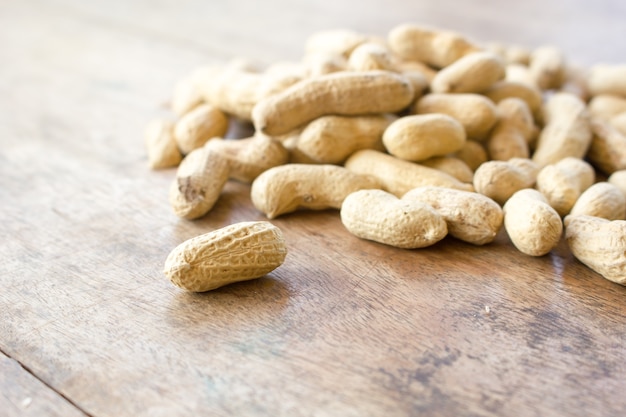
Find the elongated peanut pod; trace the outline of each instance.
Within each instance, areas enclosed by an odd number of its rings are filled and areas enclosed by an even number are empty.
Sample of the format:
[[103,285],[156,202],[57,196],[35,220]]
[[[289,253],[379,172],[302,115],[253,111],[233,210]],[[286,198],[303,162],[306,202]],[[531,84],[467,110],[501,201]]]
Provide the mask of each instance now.
[[147,124],[144,135],[146,149],[147,151],[149,166],[153,169],[158,169],[178,166],[182,159],[182,155],[174,138],[173,132],[174,124],[167,120],[155,119]]
[[559,89],[564,82],[566,75],[566,65],[563,53],[557,48],[550,46],[543,46],[534,50],[531,54],[529,66],[530,73],[535,84],[540,88],[544,90],[549,89]]
[[230,225],[190,239],[180,244],[169,254],[165,262],[164,273],[170,279],[172,283],[186,290],[194,292],[203,292],[218,288],[231,283],[259,278],[279,267],[285,260],[287,253],[287,249],[281,230],[269,222],[259,221],[257,222],[243,222]]
[[349,194],[344,201],[340,211],[341,221],[349,232],[360,238],[374,241],[396,247],[408,249],[420,248],[430,246],[444,238],[447,233],[447,226],[445,220],[431,205],[415,200],[402,200],[391,194],[381,190],[362,190]]
[[537,176],[536,187],[545,197],[550,205],[562,216],[568,214],[582,193],[594,183],[595,179],[595,172],[592,166],[588,163],[578,158],[569,157],[561,160],[555,164],[548,165],[541,169]]
[[473,184],[477,192],[486,195],[502,205],[516,192],[522,189],[531,187],[535,184],[538,167],[531,160],[522,158],[513,158],[507,161],[489,161],[482,164],[474,173]]
[[543,256],[552,250],[558,243],[561,237],[563,228],[561,217],[548,203],[544,196],[539,191],[532,189],[524,189],[517,192],[510,197],[503,207],[504,215],[504,224],[506,231],[515,247],[523,253],[533,256]]
[[410,81],[401,75],[388,71],[367,71],[363,72],[339,72],[303,80],[281,92],[259,101],[252,111],[253,121],[256,129],[269,135],[281,135],[324,115],[332,114],[345,115],[358,115],[376,113],[395,113],[407,107],[414,98],[414,90]]
[[534,86],[520,82],[503,80],[494,84],[488,89],[482,93],[489,98],[496,104],[505,99],[510,98],[517,98],[525,101],[534,117],[537,117],[540,111],[542,103],[542,97],[541,90]]
[[374,177],[357,174],[339,166],[330,165],[288,164],[269,169],[257,177],[252,184],[251,193],[251,198],[253,205],[270,219],[299,209],[320,210],[332,208],[339,209],[346,196],[352,192],[362,189],[369,189],[380,188],[380,184]]
[[588,88],[593,96],[601,94],[611,94],[623,97],[626,97],[626,65],[607,65],[603,64],[592,67],[588,79]]
[[478,193],[439,187],[418,187],[406,193],[401,199],[406,200],[417,200],[429,204],[439,212],[446,221],[449,234],[460,240],[477,245],[482,245],[492,242],[495,238],[503,223],[503,211],[499,204],[487,197]]
[[429,185],[453,188],[469,191],[473,191],[472,185],[463,183],[454,177],[441,171],[408,161],[402,160],[391,155],[372,150],[362,150],[356,152],[347,159],[344,166],[351,171],[359,174],[373,176],[379,180],[383,189],[399,197],[403,195],[411,189],[421,186]]
[[590,146],[587,153],[587,157],[592,164],[600,170],[609,175],[618,170],[626,169],[626,135],[623,134],[608,122],[592,118],[591,127],[593,134]]
[[533,118],[527,105],[523,100],[516,98],[508,98],[503,100],[497,105],[498,113],[498,121],[492,130],[487,141],[487,148],[491,159],[498,160],[508,160],[512,158],[528,158],[530,154],[529,143],[535,132],[535,127]]
[[565,239],[573,255],[582,263],[609,280],[622,285],[626,285],[626,221],[620,220],[611,221],[597,217],[584,215],[569,216],[565,217]]
[[462,57],[453,63],[439,71],[431,83],[431,90],[436,93],[480,93],[486,90],[498,81],[504,79],[505,75],[505,66],[502,60],[494,54],[487,52],[473,52]]
[[607,182],[598,182],[585,190],[580,196],[570,211],[570,215],[586,215],[603,218],[610,220],[621,220],[626,219],[626,198],[620,189],[616,186]]
[[183,154],[187,154],[196,149],[202,146],[209,140],[215,137],[220,137],[224,135],[228,128],[229,121],[226,115],[218,108],[208,104],[201,104],[181,117],[176,124],[174,130],[174,136],[178,146]]

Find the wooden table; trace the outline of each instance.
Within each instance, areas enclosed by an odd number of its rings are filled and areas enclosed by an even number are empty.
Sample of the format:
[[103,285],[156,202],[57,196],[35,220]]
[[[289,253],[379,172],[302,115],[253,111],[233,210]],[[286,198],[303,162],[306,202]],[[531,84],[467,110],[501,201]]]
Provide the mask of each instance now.
[[188,238],[237,221],[265,219],[250,203],[248,186],[230,181],[212,214],[194,222],[176,219],[167,202],[167,189],[175,171],[149,171],[141,131],[150,118],[169,114],[164,106],[175,82],[198,66],[243,56],[263,63],[300,58],[305,39],[316,30],[342,27],[384,36],[394,25],[409,21],[456,30],[480,41],[497,40],[531,46],[555,44],[577,63],[626,62],[626,7],[622,1],[406,1],[388,0],[336,1],[130,1],[29,0],[0,3],[0,359],[0,415],[5,416],[507,416],[626,416],[626,289],[599,276],[573,258],[564,243],[547,256],[532,259],[516,251],[504,232],[488,247],[475,247],[449,238],[424,250],[400,250],[355,238],[344,229],[336,211],[300,212],[273,220],[285,233],[290,252],[283,266],[263,278],[203,294],[191,295],[171,285],[161,271],[169,250]]

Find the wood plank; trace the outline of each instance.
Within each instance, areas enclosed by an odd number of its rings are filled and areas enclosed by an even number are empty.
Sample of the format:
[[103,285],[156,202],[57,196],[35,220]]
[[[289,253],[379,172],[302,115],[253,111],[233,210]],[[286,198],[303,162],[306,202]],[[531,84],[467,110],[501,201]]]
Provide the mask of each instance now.
[[52,417],[57,416],[87,416],[83,412],[40,381],[27,371],[18,363],[0,352],[0,409],[4,417],[26,417],[31,416],[35,417],[46,416]]
[[[176,219],[167,203],[167,189],[174,171],[149,172],[140,133],[147,119],[168,113],[162,108],[176,79],[200,64],[241,56],[268,61],[298,57],[307,34],[323,27],[346,27],[381,34],[410,15],[478,37],[530,43],[555,42],[582,61],[616,60],[626,56],[620,14],[625,6],[616,1],[557,4],[517,3],[487,1],[440,3],[305,1],[296,8],[284,0],[260,7],[256,1],[172,3],[156,10],[152,1],[12,1],[0,5],[0,114],[11,115],[0,122],[0,229],[6,237],[0,248],[0,347],[60,395],[40,396],[42,409],[58,410],[56,404],[65,397],[90,416],[214,415],[293,416],[461,415],[622,416],[626,410],[623,388],[626,377],[626,289],[606,281],[573,259],[563,243],[547,257],[529,259],[515,250],[503,232],[489,247],[478,248],[448,238],[431,248],[417,251],[399,250],[357,239],[344,230],[336,211],[294,213],[272,221],[285,232],[290,252],[284,266],[262,279],[195,296],[173,288],[160,271],[171,248],[188,238],[232,222],[265,218],[250,205],[249,186],[230,181],[214,210],[207,218],[192,222]],[[10,401],[19,405],[26,390],[22,388]],[[17,363],[8,360],[9,381]],[[579,30],[584,15],[588,30]]]

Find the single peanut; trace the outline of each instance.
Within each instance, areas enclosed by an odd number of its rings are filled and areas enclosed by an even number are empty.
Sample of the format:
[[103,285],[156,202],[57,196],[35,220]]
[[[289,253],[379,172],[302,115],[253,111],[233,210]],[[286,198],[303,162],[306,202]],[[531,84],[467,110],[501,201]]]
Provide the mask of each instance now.
[[465,162],[468,167],[473,171],[474,171],[482,164],[488,160],[488,156],[486,151],[483,145],[477,141],[471,140],[466,140],[464,146],[458,151],[451,155]]
[[414,95],[413,85],[403,76],[389,71],[365,71],[363,72],[340,72],[302,80],[283,91],[259,101],[253,110],[253,121],[257,130],[269,135],[279,135],[284,134],[317,118],[328,114],[347,115],[359,115],[377,113],[395,113],[405,108],[412,102]]
[[622,97],[611,94],[600,94],[592,97],[588,104],[588,109],[590,116],[597,119],[608,120],[617,115],[626,112],[626,97]]
[[455,119],[447,114],[434,114],[412,115],[399,118],[388,126],[382,136],[382,141],[389,153],[399,158],[412,161],[421,161],[436,156],[440,156],[460,150],[465,143],[466,135],[463,126]]
[[183,289],[194,292],[203,292],[215,289],[231,283],[249,280],[261,277],[271,272],[283,264],[287,254],[287,249],[283,235],[280,229],[268,222],[260,221],[233,224],[190,239],[177,246],[168,256],[165,262],[164,273],[175,285]]
[[618,130],[609,122],[596,119],[592,119],[590,123],[591,129],[593,133],[592,139],[586,156],[593,165],[600,170],[609,175],[618,170],[626,169],[626,136]]
[[399,248],[412,249],[430,246],[444,238],[447,234],[447,228],[446,221],[432,206],[420,201],[408,199],[401,199],[385,191],[368,189],[357,191],[348,195],[341,206],[340,214],[342,223],[350,233],[360,238],[370,240]]
[[170,203],[176,215],[186,219],[195,219],[203,216],[211,210],[216,203],[229,176],[229,164],[220,154],[203,147],[191,152],[184,158],[178,168],[175,180],[171,183],[169,194]]
[[484,163],[475,171],[473,182],[476,191],[489,197],[502,205],[516,192],[525,188],[531,188],[535,184],[538,167],[531,160],[522,158],[513,158],[507,161],[489,161]]
[[469,166],[461,159],[453,156],[448,155],[444,156],[433,157],[419,162],[420,165],[438,170],[448,174],[464,183],[472,183],[473,179],[473,172]]
[[395,70],[392,55],[390,50],[382,44],[374,42],[367,42],[359,45],[351,52],[347,64],[348,70],[357,71],[386,70]]
[[545,198],[539,191],[532,189],[522,189],[513,194],[503,206],[505,230],[515,247],[523,253],[532,256],[543,256],[552,250],[559,242],[562,234],[563,226],[561,218],[557,212],[550,206]]
[[401,200],[417,200],[428,204],[437,210],[446,221],[449,234],[457,239],[477,245],[482,245],[492,242],[495,238],[503,223],[503,211],[499,204],[487,197],[478,193],[440,187],[419,187],[407,192]]
[[570,216],[565,217],[565,239],[573,255],[582,263],[609,280],[622,285],[626,285],[626,221],[622,220],[611,221],[606,219],[585,215]]
[[518,98],[525,101],[534,117],[540,112],[542,103],[542,97],[541,90],[534,86],[520,82],[503,80],[495,83],[481,94],[483,94],[497,104],[501,101],[508,98]]
[[181,152],[179,150],[173,134],[174,123],[166,120],[155,119],[147,124],[144,135],[150,169],[158,169],[178,166],[182,158]]
[[570,212],[570,216],[585,215],[603,218],[609,220],[622,220],[626,219],[626,198],[620,188],[608,182],[598,182],[586,189],[579,197]]
[[523,100],[516,98],[508,98],[501,101],[497,106],[498,116],[498,120],[491,132],[486,142],[488,153],[491,159],[496,160],[508,160],[512,158],[529,158],[530,153],[529,144],[535,133],[535,127],[532,115],[527,105]]
[[563,53],[555,47],[551,46],[542,46],[532,51],[530,58],[529,67],[530,73],[535,84],[543,90],[554,89],[559,89],[565,80],[566,72],[566,65]]
[[626,197],[626,170],[620,170],[614,172],[608,177],[607,182],[619,188],[624,194]]
[[332,208],[339,209],[346,196],[352,192],[362,189],[369,189],[380,188],[380,184],[374,177],[358,174],[339,166],[333,165],[288,164],[271,168],[260,175],[253,181],[251,189],[251,198],[253,205],[270,219],[299,209],[320,210]]
[[626,135],[626,111],[623,112],[618,114],[612,117],[609,121],[612,126],[619,132],[623,135]]
[[482,52],[473,52],[465,55],[453,63],[439,71],[431,83],[431,91],[435,93],[480,93],[488,89],[495,83],[505,78],[505,67],[503,61],[495,55],[489,52]]
[[601,94],[611,94],[626,98],[626,65],[612,65],[601,64],[591,67],[588,79],[588,87],[591,95],[595,96]]
[[426,95],[419,99],[413,107],[412,114],[442,113],[451,116],[461,123],[465,129],[467,138],[480,141],[485,139],[497,120],[497,116],[496,107],[491,100],[484,96],[470,93],[462,94],[431,93]]
[[595,179],[595,172],[592,166],[583,160],[571,157],[567,157],[554,164],[548,165],[541,169],[537,175],[536,186],[539,191],[543,194],[550,205],[562,216],[568,214],[582,193],[594,183]]
[[344,165],[347,169],[358,174],[372,176],[379,180],[383,189],[399,197],[411,189],[421,186],[431,185],[459,189],[469,191],[473,191],[472,185],[463,183],[454,177],[441,171],[408,161],[402,160],[386,153],[370,150],[361,150],[356,152],[347,159]]
[[196,149],[203,146],[207,141],[215,137],[220,137],[224,135],[228,128],[229,121],[226,115],[219,109],[209,104],[201,104],[181,117],[176,124],[174,130],[174,137],[179,148],[183,154],[187,154]]

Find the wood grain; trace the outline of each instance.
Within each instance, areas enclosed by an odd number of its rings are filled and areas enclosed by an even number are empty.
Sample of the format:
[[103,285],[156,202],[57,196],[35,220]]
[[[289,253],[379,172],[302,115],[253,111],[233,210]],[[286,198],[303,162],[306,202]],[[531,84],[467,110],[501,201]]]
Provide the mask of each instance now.
[[[152,117],[169,115],[164,107],[175,81],[199,65],[242,56],[265,62],[299,58],[306,37],[317,29],[343,27],[383,35],[396,24],[409,20],[454,29],[485,41],[493,39],[535,46],[552,42],[585,65],[598,61],[623,62],[626,52],[625,6],[619,1],[504,2],[481,0],[464,2],[336,1],[279,1],[177,2],[123,1],[33,0],[0,3],[0,232],[0,350],[12,359],[0,357],[2,399],[16,405],[30,395],[40,415],[140,416],[210,415],[221,416],[396,416],[422,415],[465,416],[622,416],[626,411],[626,289],[601,278],[573,258],[563,243],[546,257],[528,258],[515,250],[503,232],[488,247],[476,247],[448,238],[431,248],[409,251],[360,240],[345,231],[336,211],[298,212],[271,221],[284,231],[290,252],[283,266],[260,280],[236,284],[205,294],[187,294],[168,283],[161,270],[168,252],[185,239],[237,221],[265,219],[250,203],[249,186],[230,181],[215,208],[208,217],[193,222],[176,219],[167,202],[167,189],[175,171],[149,171],[142,139],[142,127]],[[45,384],[33,382],[18,362]]]

